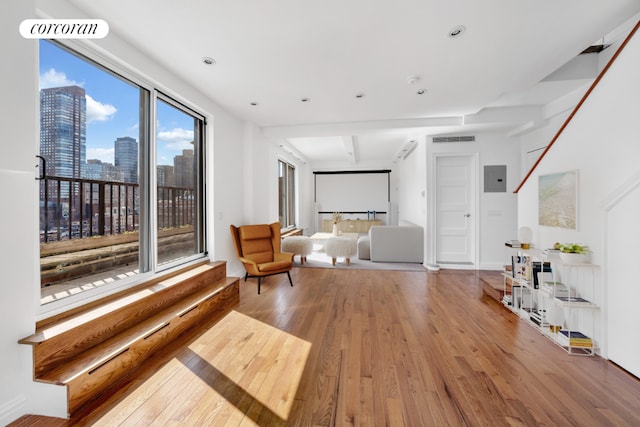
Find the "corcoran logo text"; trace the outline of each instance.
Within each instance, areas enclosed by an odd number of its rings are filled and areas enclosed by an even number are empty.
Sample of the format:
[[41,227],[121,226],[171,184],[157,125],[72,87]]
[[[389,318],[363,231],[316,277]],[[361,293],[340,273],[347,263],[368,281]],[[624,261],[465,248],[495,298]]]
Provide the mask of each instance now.
[[19,29],[20,33],[24,38],[35,39],[98,39],[103,38],[109,33],[109,26],[106,21],[99,19],[25,19],[20,25]]

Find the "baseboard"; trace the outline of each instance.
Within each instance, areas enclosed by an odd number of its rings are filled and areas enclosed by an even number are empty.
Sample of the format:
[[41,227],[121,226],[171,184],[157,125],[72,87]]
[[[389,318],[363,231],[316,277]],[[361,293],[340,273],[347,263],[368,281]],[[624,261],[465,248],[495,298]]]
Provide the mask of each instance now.
[[483,263],[477,266],[471,263],[460,263],[462,264],[453,263],[439,262],[437,265],[442,269],[447,269],[470,270],[503,270],[503,264],[499,263]]
[[26,396],[23,394],[21,394],[8,401],[0,404],[0,425],[7,425],[20,417],[26,413]]
[[460,264],[455,263],[439,262],[435,265],[438,265],[441,270],[453,269],[458,270],[475,270],[476,266],[472,264],[468,264],[464,263]]
[[481,270],[499,270],[499,271],[503,270],[504,264],[505,263],[501,263],[497,262],[499,263],[481,263],[478,269]]

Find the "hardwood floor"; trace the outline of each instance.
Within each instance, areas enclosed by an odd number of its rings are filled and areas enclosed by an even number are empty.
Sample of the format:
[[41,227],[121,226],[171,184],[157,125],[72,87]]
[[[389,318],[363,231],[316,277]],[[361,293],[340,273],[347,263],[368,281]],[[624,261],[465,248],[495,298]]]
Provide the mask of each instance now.
[[496,302],[482,294],[482,285],[476,272],[443,270],[438,273],[295,268],[292,273],[294,288],[290,287],[286,277],[272,276],[263,281],[262,294],[257,296],[255,280],[241,283],[241,301],[235,311],[215,325],[207,326],[199,336],[186,337],[178,346],[159,354],[107,401],[71,420],[26,416],[15,422],[15,426],[48,425],[106,425],[110,426],[179,425],[403,426],[640,426],[640,381],[616,366],[597,357],[570,356]]

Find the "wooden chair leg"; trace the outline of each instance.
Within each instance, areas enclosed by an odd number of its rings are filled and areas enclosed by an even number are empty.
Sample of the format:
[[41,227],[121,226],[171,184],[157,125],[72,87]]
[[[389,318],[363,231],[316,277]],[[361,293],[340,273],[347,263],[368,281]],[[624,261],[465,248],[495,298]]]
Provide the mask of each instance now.
[[350,258],[346,258],[346,265],[349,266],[350,266]]
[[336,258],[332,258],[332,265],[335,266],[336,264]]

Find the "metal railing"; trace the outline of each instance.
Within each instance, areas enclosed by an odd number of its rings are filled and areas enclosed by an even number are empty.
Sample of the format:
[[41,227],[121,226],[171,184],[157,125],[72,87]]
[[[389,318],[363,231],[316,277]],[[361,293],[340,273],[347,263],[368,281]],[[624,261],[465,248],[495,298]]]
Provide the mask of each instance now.
[[[40,241],[45,242],[84,238],[138,231],[140,224],[140,191],[138,183],[133,183],[52,176],[40,177]],[[194,225],[196,216],[196,189],[178,187],[160,186],[157,189],[157,228],[162,229],[174,228]]]

